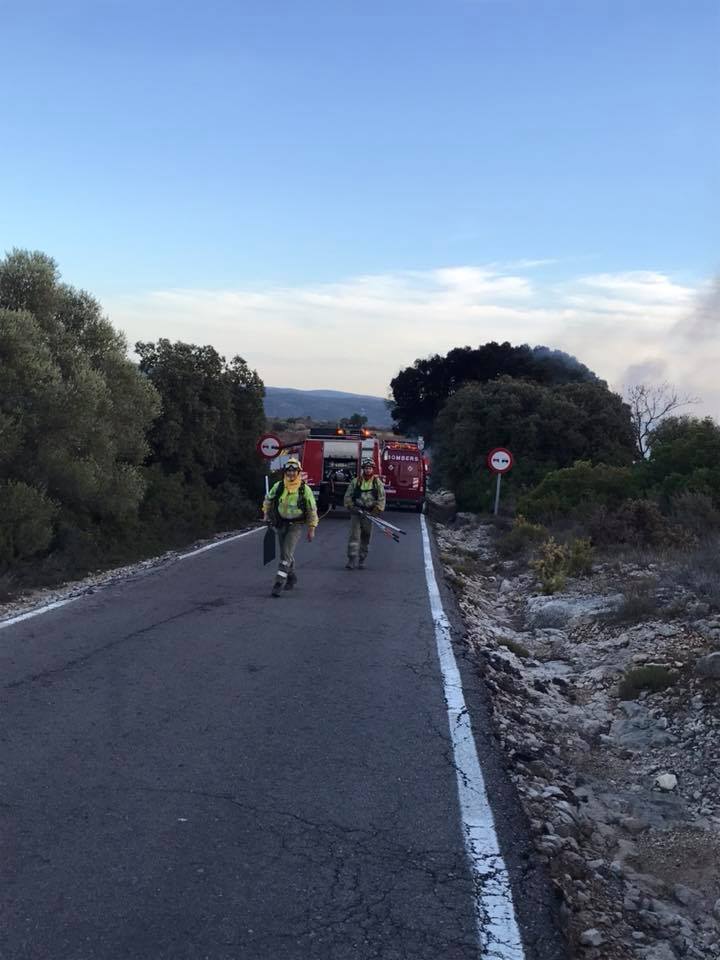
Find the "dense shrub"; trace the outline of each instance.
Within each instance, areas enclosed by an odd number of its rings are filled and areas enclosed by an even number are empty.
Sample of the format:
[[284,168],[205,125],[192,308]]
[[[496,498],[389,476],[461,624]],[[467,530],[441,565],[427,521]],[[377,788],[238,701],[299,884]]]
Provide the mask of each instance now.
[[214,530],[218,507],[208,486],[198,481],[189,484],[182,472],[165,473],[158,464],[153,464],[146,472],[148,486],[146,496],[141,507],[140,520],[158,535],[172,543],[197,536]]
[[570,467],[549,472],[540,483],[518,500],[518,510],[533,520],[555,522],[561,519],[586,519],[602,508],[609,510],[616,509],[635,494],[638,488],[638,479],[631,467],[616,467],[603,464],[595,465],[587,461],[580,461]]
[[574,577],[583,576],[588,576],[592,573],[593,563],[593,549],[589,538],[577,538],[570,541],[569,545],[568,568],[569,575]]
[[531,564],[539,578],[543,592],[547,594],[555,593],[563,588],[568,577],[588,576],[592,572],[593,550],[589,539],[575,538],[566,543],[558,543],[554,537],[549,537],[542,545],[535,560]]
[[0,481],[0,571],[5,570],[19,560],[25,560],[46,551],[53,537],[53,523],[57,510],[57,505],[53,503],[40,491],[20,481]]
[[510,558],[525,555],[534,546],[548,538],[548,530],[541,525],[529,522],[522,514],[518,514],[514,519],[511,530],[500,538],[498,542],[498,551],[501,556]]
[[563,588],[567,579],[569,564],[569,549],[563,544],[558,543],[551,536],[540,548],[539,555],[532,565],[540,580],[542,591],[547,594],[555,593]]
[[720,511],[708,494],[695,491],[691,489],[686,489],[672,496],[670,503],[670,516],[673,524],[687,531],[700,540],[704,539],[717,533],[720,529]]
[[641,546],[659,546],[672,542],[673,538],[672,528],[662,513],[657,503],[651,500],[643,499],[630,500],[623,504],[617,512],[618,518],[622,532],[623,542],[631,543]]
[[689,532],[664,514],[656,501],[647,499],[627,500],[618,510],[598,509],[589,516],[585,524],[587,532],[593,544],[599,547],[607,547],[615,545],[643,548],[678,547],[686,546],[694,539]]

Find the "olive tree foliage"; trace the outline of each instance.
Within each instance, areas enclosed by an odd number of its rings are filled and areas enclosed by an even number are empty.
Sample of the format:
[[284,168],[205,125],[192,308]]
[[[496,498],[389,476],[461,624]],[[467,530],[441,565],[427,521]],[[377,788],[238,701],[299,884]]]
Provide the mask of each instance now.
[[519,512],[530,519],[552,524],[584,525],[587,533],[598,544],[621,543],[676,546],[686,549],[689,544],[712,540],[720,530],[720,427],[713,419],[679,416],[665,418],[650,434],[649,455],[626,466],[577,462],[570,467],[549,472],[538,485],[521,496],[517,505]]
[[416,360],[413,365],[401,370],[390,384],[392,397],[388,404],[401,432],[420,432],[427,438],[433,437],[435,419],[449,398],[468,382],[483,383],[505,376],[526,380],[550,386],[568,383],[600,382],[592,371],[569,354],[542,346],[531,347],[527,345],[514,346],[509,343],[489,342],[475,349],[468,346],[453,349],[445,356],[436,355]]
[[720,507],[720,425],[710,417],[698,418],[687,416],[677,416],[664,419],[649,435],[649,451],[647,459],[640,465],[643,480],[650,493],[665,503],[673,496],[684,491],[689,491],[710,497],[716,507]]
[[258,437],[264,430],[264,386],[259,376],[237,355],[229,363],[211,346],[200,346],[161,339],[156,342],[138,342],[135,347],[141,371],[160,393],[163,409],[150,431],[151,455],[148,462],[150,483],[145,511],[148,517],[198,530],[234,523],[246,519],[251,505],[261,494],[262,465],[255,448]]
[[455,491],[461,504],[467,508],[481,509],[489,507],[493,488],[493,479],[486,466],[488,451],[497,446],[507,447],[514,453],[516,463],[506,480],[516,489],[526,489],[539,482],[547,472],[581,461],[592,463],[611,463],[617,466],[629,465],[633,461],[634,445],[629,410],[620,397],[598,381],[567,383],[554,386],[504,377],[490,382],[467,384],[450,397],[437,419],[434,446],[436,468],[445,484]]
[[100,304],[89,294],[61,282],[56,262],[44,254],[15,249],[0,262],[0,494],[0,566],[47,550],[59,526],[89,528],[102,523],[121,524],[136,515],[145,487],[141,468],[148,451],[146,431],[159,410],[158,394],[127,357],[125,340],[102,314]]

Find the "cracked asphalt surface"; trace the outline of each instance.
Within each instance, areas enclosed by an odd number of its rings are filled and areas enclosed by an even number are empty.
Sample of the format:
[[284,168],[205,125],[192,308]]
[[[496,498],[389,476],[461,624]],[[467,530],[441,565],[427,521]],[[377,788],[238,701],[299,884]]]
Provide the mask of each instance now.
[[[68,606],[0,630],[3,703],[0,803],[1,960],[241,960],[478,960],[472,885],[462,843],[453,757],[424,575],[419,520],[415,514],[392,515],[409,533],[399,545],[375,534],[366,571],[343,570],[347,522],[324,520],[312,545],[303,542],[297,554],[298,589],[271,600],[272,569],[261,566],[261,534],[254,534],[94,593]],[[484,695],[472,664],[463,662],[468,702],[513,880],[528,960],[560,960],[563,954],[546,880],[532,866],[518,810],[493,747],[484,736]]]

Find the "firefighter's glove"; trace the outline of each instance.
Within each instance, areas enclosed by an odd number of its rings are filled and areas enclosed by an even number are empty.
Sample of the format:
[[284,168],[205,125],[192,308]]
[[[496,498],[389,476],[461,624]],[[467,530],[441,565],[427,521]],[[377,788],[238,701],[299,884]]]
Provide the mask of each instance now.
[[377,516],[378,515],[382,512],[379,506],[375,505],[372,509],[371,512],[372,514]]

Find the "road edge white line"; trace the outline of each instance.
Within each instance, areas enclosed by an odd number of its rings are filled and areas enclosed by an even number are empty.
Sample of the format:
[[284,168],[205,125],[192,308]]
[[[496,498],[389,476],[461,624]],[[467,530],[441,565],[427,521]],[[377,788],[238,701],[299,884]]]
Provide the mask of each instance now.
[[204,546],[177,557],[178,560],[183,560],[225,544],[245,537],[258,532],[266,530],[265,524],[253,529],[215,542]]
[[[0,629],[4,628],[25,620],[32,618],[76,601],[91,594],[83,592],[77,595],[54,601],[4,620],[0,620]],[[176,560],[184,560],[203,552],[255,533],[266,528],[262,526],[215,542],[174,558]],[[111,584],[98,584],[96,589],[100,590]]]
[[452,647],[450,622],[444,610],[435,574],[426,517],[420,515],[426,580],[442,677],[455,765],[463,838],[475,889],[475,911],[481,960],[526,960],[515,912],[509,874],[501,852],[462,688],[461,678]]

